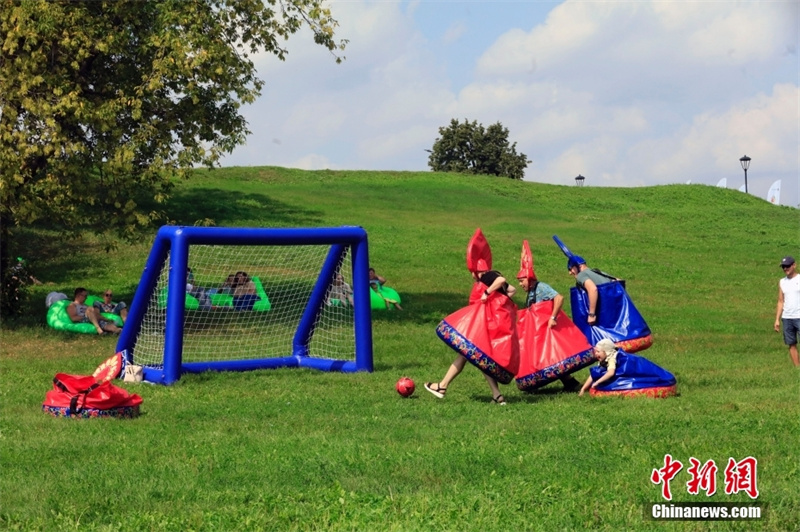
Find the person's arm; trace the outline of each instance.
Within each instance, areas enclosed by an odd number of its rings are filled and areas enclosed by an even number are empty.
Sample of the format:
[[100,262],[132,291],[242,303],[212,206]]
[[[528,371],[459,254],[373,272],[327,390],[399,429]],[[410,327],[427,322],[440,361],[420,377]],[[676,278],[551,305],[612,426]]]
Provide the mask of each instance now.
[[516,292],[516,288],[512,285],[508,285],[506,289],[506,292],[509,298],[513,297],[514,296]]
[[553,300],[553,310],[548,324],[551,329],[557,325],[557,317],[562,308],[564,299],[561,294],[557,294]]
[[779,283],[778,292],[778,298],[776,312],[776,316],[774,325],[774,329],[776,332],[780,332],[781,322],[781,318],[783,310],[784,304],[784,297],[783,292]]
[[586,279],[583,284],[583,286],[587,293],[589,302],[588,316],[587,320],[590,325],[594,325],[597,321],[596,314],[596,309],[598,298],[598,292],[596,284],[590,279]]
[[[506,279],[502,276],[498,275],[492,283],[484,292],[481,298],[482,301],[486,301],[489,295],[495,291],[501,289],[506,282]],[[509,295],[513,295],[510,292]]]
[[592,379],[591,374],[587,379],[579,392],[579,396],[582,396],[586,390],[588,390],[592,383]]
[[608,365],[607,370],[597,381],[591,384],[592,388],[595,388],[601,384],[611,379],[615,376],[616,368],[615,361],[610,360]]
[[72,303],[67,306],[66,310],[68,315],[72,322],[80,322],[82,321],[82,317],[78,315],[75,304],[73,303]]

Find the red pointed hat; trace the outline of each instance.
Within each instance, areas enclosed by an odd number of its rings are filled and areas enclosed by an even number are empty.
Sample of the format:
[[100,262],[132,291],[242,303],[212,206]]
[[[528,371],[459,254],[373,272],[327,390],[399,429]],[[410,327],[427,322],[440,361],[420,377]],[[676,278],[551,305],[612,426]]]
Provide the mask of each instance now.
[[520,270],[517,275],[517,279],[522,279],[524,278],[536,280],[536,277],[533,266],[533,257],[527,240],[523,240],[520,263]]
[[467,269],[471,272],[479,272],[492,270],[492,256],[490,247],[480,228],[477,228],[469,242],[467,249],[466,259]]

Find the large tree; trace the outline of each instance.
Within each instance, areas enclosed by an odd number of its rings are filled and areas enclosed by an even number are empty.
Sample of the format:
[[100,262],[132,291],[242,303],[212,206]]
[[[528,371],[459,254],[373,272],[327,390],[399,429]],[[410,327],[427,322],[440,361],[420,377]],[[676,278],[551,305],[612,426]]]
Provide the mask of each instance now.
[[284,60],[286,39],[304,26],[312,30],[315,42],[330,50],[337,61],[346,41],[334,40],[336,22],[320,0],[176,0],[146,1],[0,0],[0,237],[3,246],[0,263],[7,268],[9,229],[42,220],[63,228],[93,228],[129,236],[158,216],[152,206],[165,199],[174,177],[186,174],[195,165],[213,165],[221,156],[243,142],[249,132],[239,108],[258,97],[263,82],[257,78],[251,55],[266,51]]
[[463,124],[453,118],[449,126],[439,128],[440,137],[436,139],[430,152],[428,164],[433,171],[439,171],[500,176],[516,179],[523,179],[526,166],[529,162],[525,154],[516,152],[516,143],[509,144],[509,131],[498,122],[486,128],[476,121],[470,122],[465,119]]

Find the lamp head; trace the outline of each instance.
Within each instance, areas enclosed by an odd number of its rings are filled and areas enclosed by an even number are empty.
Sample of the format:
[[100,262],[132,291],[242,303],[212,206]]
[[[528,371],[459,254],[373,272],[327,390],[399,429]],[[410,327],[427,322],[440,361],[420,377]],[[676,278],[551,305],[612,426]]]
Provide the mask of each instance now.
[[742,167],[745,171],[748,170],[750,164],[751,158],[746,155],[745,155],[739,159],[742,166]]

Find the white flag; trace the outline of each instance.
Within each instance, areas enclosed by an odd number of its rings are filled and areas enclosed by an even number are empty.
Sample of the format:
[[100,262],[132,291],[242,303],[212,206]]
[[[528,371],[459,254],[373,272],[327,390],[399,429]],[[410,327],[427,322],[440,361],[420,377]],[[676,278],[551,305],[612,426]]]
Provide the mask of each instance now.
[[768,192],[766,199],[771,203],[776,205],[780,205],[780,198],[781,180],[778,180],[773,183]]
[[716,186],[722,188],[727,188],[727,178],[722,178],[717,184]]
[[738,190],[741,192],[745,192],[745,185],[742,185]]

